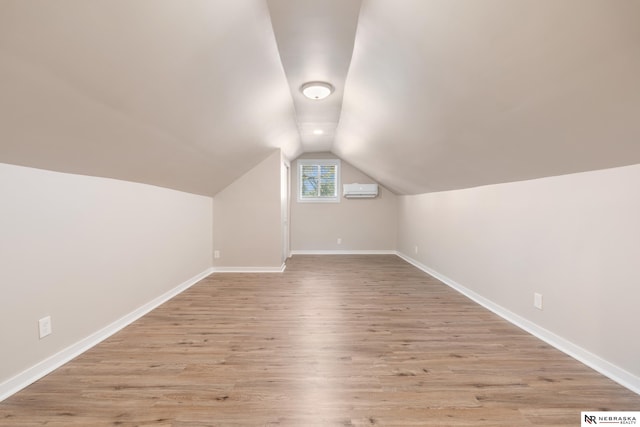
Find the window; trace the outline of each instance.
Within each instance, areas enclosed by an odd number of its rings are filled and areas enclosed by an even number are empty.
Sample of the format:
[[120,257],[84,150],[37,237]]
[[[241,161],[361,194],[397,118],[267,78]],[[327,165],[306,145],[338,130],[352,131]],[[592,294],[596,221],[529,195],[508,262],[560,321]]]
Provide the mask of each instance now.
[[336,159],[324,159],[320,160],[302,159],[298,161],[298,202],[339,202],[339,184],[340,186],[339,174],[340,160]]

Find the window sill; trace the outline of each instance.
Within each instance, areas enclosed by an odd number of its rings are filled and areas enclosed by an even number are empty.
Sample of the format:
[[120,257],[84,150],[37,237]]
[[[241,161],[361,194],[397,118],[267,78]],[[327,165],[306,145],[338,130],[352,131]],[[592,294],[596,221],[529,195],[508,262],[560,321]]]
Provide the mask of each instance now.
[[340,198],[322,199],[302,199],[298,198],[297,201],[299,203],[340,203]]

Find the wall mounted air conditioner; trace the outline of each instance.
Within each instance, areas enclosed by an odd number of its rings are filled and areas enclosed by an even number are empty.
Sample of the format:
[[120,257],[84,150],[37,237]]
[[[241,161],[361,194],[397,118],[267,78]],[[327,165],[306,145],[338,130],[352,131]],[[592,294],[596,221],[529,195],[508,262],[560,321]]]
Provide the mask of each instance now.
[[343,194],[345,198],[375,198],[378,194],[378,184],[364,184],[355,183],[351,184],[343,184]]

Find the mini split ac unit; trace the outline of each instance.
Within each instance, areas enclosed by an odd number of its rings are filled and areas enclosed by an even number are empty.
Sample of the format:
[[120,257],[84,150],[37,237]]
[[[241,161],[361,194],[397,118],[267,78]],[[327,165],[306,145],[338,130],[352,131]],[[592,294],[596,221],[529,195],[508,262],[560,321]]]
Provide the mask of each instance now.
[[375,198],[378,194],[378,184],[364,184],[355,183],[351,184],[343,184],[343,194],[345,198]]

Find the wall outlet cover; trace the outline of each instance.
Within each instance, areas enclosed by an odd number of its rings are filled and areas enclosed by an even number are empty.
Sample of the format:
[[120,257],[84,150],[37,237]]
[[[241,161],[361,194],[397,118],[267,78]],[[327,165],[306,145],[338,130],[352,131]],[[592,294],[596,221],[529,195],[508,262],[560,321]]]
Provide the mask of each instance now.
[[39,325],[39,338],[43,338],[51,334],[52,332],[52,327],[51,318],[50,316],[46,316],[46,317],[39,319],[38,323]]
[[542,294],[538,293],[534,293],[534,307],[540,310],[544,309],[543,308],[543,298]]

